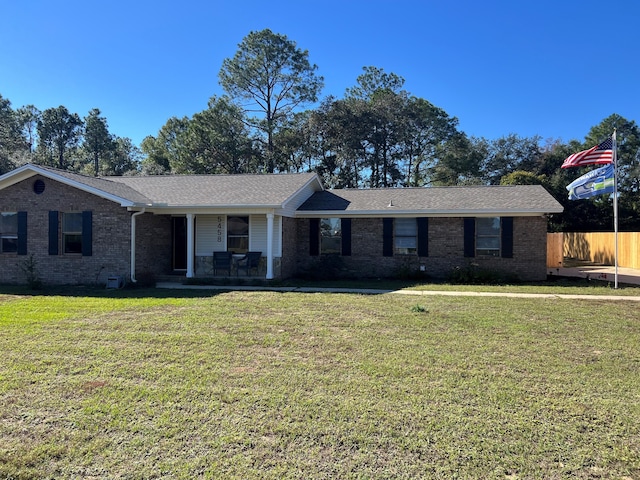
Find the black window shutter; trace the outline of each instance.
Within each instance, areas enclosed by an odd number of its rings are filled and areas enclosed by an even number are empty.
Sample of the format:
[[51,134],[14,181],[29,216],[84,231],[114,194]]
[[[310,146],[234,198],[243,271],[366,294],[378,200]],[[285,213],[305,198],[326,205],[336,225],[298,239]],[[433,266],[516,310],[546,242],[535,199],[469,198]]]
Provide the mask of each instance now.
[[351,256],[351,218],[343,218],[341,219],[342,249],[342,256]]
[[59,240],[58,227],[59,219],[59,215],[58,211],[49,211],[49,249],[49,255],[58,255],[59,251],[59,246],[58,244]]
[[92,211],[82,211],[82,256],[92,256]]
[[310,248],[309,253],[312,256],[319,256],[320,224],[320,219],[316,218],[311,218],[309,221],[309,244]]
[[383,218],[383,256],[388,257],[393,256],[393,218]]
[[513,217],[503,217],[501,220],[502,226],[501,237],[501,254],[503,258],[513,258]]
[[17,214],[18,227],[17,234],[17,255],[27,255],[27,212],[22,211]]
[[419,217],[421,218],[417,218],[417,250],[418,256],[423,257],[428,257],[428,218],[424,217]]
[[464,257],[475,257],[475,218],[464,218]]

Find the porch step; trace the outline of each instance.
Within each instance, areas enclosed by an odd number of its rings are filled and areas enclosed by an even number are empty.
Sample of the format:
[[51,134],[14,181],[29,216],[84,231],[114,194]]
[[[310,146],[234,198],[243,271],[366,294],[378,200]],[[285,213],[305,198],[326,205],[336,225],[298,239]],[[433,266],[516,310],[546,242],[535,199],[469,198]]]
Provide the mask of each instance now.
[[156,275],[156,281],[161,282],[176,282],[181,283],[186,279],[186,275],[182,274],[165,274],[163,275]]
[[[242,283],[258,281],[265,281],[265,276],[246,276],[242,275],[238,276],[234,275],[219,275],[215,276],[212,275],[208,276],[197,276],[192,279],[197,282],[198,278],[203,281],[214,281],[223,282],[231,284],[235,281]],[[187,277],[183,274],[165,274],[161,275],[156,275],[155,279],[158,282],[183,283],[186,281]]]

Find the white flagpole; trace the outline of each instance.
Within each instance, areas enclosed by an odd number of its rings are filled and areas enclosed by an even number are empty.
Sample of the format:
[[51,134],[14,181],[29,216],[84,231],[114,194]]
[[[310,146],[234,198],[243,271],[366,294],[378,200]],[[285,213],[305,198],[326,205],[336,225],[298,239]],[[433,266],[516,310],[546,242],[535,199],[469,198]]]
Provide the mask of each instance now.
[[614,194],[613,198],[614,220],[614,240],[615,246],[614,250],[615,264],[615,277],[614,288],[618,290],[618,208],[617,199],[618,195],[617,188],[618,178],[617,155],[617,149],[616,128],[615,128],[612,136],[612,140],[614,171]]

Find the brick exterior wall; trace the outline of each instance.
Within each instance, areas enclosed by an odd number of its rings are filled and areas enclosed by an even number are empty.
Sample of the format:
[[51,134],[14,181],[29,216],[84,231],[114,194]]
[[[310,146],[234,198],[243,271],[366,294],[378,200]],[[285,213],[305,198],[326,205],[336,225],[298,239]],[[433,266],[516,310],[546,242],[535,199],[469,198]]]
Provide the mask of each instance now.
[[[167,215],[157,215],[147,213],[136,216],[136,278],[140,281],[151,279],[158,275],[164,275],[172,273],[172,227],[171,216]],[[127,227],[130,231],[130,220]]]
[[[352,255],[341,257],[344,268],[342,272],[346,277],[365,278],[390,277],[417,274],[423,265],[425,275],[434,278],[446,278],[454,268],[466,268],[472,265],[485,269],[516,277],[524,281],[538,281],[546,279],[546,244],[547,222],[545,217],[515,217],[513,224],[513,258],[476,257],[464,258],[464,229],[463,218],[429,218],[428,257],[405,255],[383,256],[383,223],[382,218],[352,219]],[[296,267],[295,273],[300,274],[315,268],[322,268],[322,256],[310,256],[309,251],[309,219],[297,219],[297,243],[295,251]]]
[[[130,276],[130,248],[131,214],[118,204],[44,177],[35,176],[4,189],[0,193],[0,211],[27,211],[27,256],[10,253],[0,254],[0,283],[25,283],[26,277],[21,267],[33,254],[39,276],[45,284],[106,284],[107,276],[118,275],[128,280]],[[171,241],[169,217],[160,217],[148,214],[137,216],[137,268],[139,272],[166,273],[167,265],[170,261]],[[59,227],[59,255],[49,255],[49,211],[70,212],[92,211],[92,256],[62,253],[61,221]],[[45,182],[45,191],[36,195],[32,185],[39,179]]]
[[[116,203],[44,177],[35,176],[0,191],[0,212],[27,212],[27,256],[10,253],[0,253],[0,283],[26,283],[26,277],[21,268],[33,254],[39,276],[45,284],[106,284],[107,276],[118,275],[130,280],[130,247],[131,213]],[[415,274],[423,267],[426,275],[435,278],[444,278],[455,268],[465,268],[472,265],[514,276],[526,281],[544,280],[546,276],[546,259],[547,223],[545,217],[515,217],[513,223],[513,258],[476,257],[464,258],[464,231],[462,218],[429,218],[428,257],[405,255],[383,256],[383,220],[379,218],[356,218],[352,220],[351,255],[341,257],[344,276],[355,278],[391,277]],[[140,280],[172,272],[171,216],[145,214],[136,217],[136,277]],[[326,257],[309,255],[309,219],[297,219],[282,217],[282,242],[283,256],[274,263],[275,278],[289,278],[307,271],[322,269]],[[60,249],[59,255],[49,255],[49,211],[70,212],[92,211],[92,256],[62,253],[61,231],[59,227]],[[34,193],[33,184],[39,179],[45,182],[45,190],[40,194]]]
[[280,266],[280,270],[275,277],[280,278],[289,278],[296,275],[298,268],[297,256],[298,240],[298,221],[292,218],[286,217],[282,217],[282,256]]

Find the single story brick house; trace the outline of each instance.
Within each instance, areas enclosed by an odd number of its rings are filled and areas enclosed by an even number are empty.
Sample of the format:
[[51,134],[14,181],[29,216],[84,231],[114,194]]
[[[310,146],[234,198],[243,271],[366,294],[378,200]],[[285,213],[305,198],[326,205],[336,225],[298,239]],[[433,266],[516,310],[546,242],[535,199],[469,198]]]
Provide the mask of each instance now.
[[[28,163],[0,177],[0,283],[25,283],[24,261],[32,259],[44,284],[105,284],[114,276],[127,282],[176,273],[188,277],[214,277],[213,252],[232,251],[237,260],[250,251],[261,252],[259,266],[252,274],[264,279],[285,278],[320,269],[339,258],[342,272],[351,277],[387,277],[409,272],[422,272],[433,277],[444,277],[454,268],[475,265],[529,280],[546,279],[546,252],[547,214],[562,213],[562,207],[542,186],[488,186],[345,190],[326,190],[315,173],[244,175],[186,175],[109,177],[92,177]],[[214,275],[238,275],[234,268]]]

